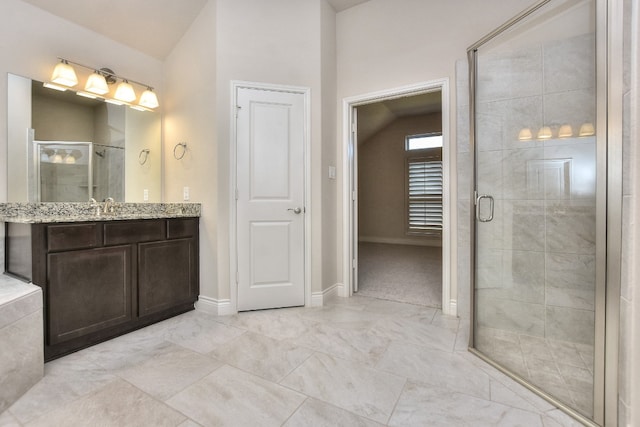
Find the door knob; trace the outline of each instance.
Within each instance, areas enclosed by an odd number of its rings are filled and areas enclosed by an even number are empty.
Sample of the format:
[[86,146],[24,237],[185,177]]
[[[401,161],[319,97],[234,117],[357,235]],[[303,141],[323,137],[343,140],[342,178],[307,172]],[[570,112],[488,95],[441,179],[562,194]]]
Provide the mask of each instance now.
[[295,207],[297,208],[290,208],[286,210],[291,211],[296,214],[300,214],[302,211],[303,210],[299,207]]

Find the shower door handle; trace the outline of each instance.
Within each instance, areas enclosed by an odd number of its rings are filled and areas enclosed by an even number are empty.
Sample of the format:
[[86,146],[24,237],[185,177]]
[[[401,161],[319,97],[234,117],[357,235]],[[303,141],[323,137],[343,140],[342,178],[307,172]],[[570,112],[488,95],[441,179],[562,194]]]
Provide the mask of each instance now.
[[[490,195],[479,195],[476,200],[476,216],[479,222],[489,222],[493,220],[494,214],[494,198]],[[488,217],[482,217],[480,213],[481,201],[484,199],[488,199],[490,204],[490,212]]]

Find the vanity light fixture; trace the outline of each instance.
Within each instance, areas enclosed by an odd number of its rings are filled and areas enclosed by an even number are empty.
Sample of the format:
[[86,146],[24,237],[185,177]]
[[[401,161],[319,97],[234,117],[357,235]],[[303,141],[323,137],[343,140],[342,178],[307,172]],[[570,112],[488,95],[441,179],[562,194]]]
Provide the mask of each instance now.
[[537,137],[539,139],[548,139],[552,138],[552,132],[550,127],[548,126],[542,126],[538,132]]
[[531,140],[533,137],[532,133],[530,128],[524,128],[522,129],[521,129],[518,135],[518,139],[521,141]]
[[150,87],[146,87],[148,88],[140,95],[139,105],[146,108],[153,109],[158,107],[159,103],[156,95]]
[[85,86],[85,91],[100,95],[106,95],[109,91],[108,85],[104,75],[100,74],[99,70],[95,70],[89,77]]
[[[78,79],[74,69],[71,64],[91,71],[84,88],[84,91],[77,92],[78,95],[89,97],[100,98],[104,97],[104,101],[117,105],[126,105],[144,111],[148,111],[157,108],[159,105],[158,99],[151,86],[117,75],[111,70],[107,68],[98,69],[91,67],[59,57],[60,62],[55,67],[50,83],[44,83],[44,86],[49,88],[63,91],[68,87],[72,87],[78,84]],[[133,105],[137,98],[136,92],[132,83],[141,87],[145,88],[139,100],[137,105]],[[110,90],[109,85],[116,83],[119,80],[120,81],[112,97],[108,96]]]
[[594,124],[590,123],[585,123],[581,125],[579,132],[579,136],[583,137],[586,136],[591,136],[595,134]]
[[115,93],[114,98],[118,100],[126,103],[130,103],[136,99],[136,95],[133,87],[127,80],[123,80],[118,86]]
[[62,155],[57,151],[59,150],[55,150],[53,154],[49,156],[49,161],[52,163],[62,163],[63,157],[62,159]]
[[67,155],[64,158],[64,163],[67,164],[74,164],[76,163],[76,159],[72,151],[67,151]]
[[561,138],[568,138],[573,136],[573,130],[571,126],[572,125],[566,124],[561,126],[558,132],[558,137]]
[[51,79],[52,82],[61,85],[71,87],[77,85],[78,81],[75,71],[71,65],[69,65],[68,61],[64,59],[61,59],[61,62],[58,63],[54,69]]

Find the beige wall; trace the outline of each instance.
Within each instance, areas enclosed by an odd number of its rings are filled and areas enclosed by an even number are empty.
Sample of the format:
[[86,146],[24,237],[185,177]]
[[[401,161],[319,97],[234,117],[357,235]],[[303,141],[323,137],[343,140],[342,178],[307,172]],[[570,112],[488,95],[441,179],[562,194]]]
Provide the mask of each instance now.
[[96,139],[94,137],[95,121],[95,113],[93,107],[61,101],[53,98],[37,96],[32,96],[32,127],[36,130],[35,135],[35,140],[71,141],[92,142]]
[[328,167],[337,165],[335,146],[336,112],[335,102],[336,98],[337,82],[336,57],[336,14],[331,6],[324,0],[321,3],[321,56],[322,112],[322,164],[318,173],[322,184],[322,200],[321,227],[322,233],[318,233],[322,239],[322,256],[320,261],[322,269],[322,291],[326,290],[338,283],[338,269],[341,263],[336,256],[336,247],[342,243],[336,241],[336,235],[333,231],[338,223],[336,206],[335,201],[338,196],[338,179],[328,179]]
[[[202,213],[200,225],[200,294],[213,298],[218,298],[217,276],[219,267],[217,248],[217,218],[218,202],[217,167],[218,151],[216,134],[217,122],[215,104],[218,93],[216,85],[216,18],[215,1],[210,1],[203,9],[192,25],[165,61],[164,67],[165,79],[164,156],[165,183],[164,188],[164,200],[168,202],[179,202],[183,200],[183,187],[189,186],[191,201],[202,203]],[[182,160],[175,159],[173,155],[174,146],[181,142],[187,142],[187,150]]]
[[[335,181],[329,183],[324,172],[325,166],[334,162],[333,138],[335,134],[335,14],[325,0],[300,1],[296,0],[275,0],[268,2],[257,0],[211,0],[165,62],[166,100],[164,133],[165,141],[165,200],[182,201],[183,186],[190,186],[192,200],[203,203],[201,226],[201,295],[218,304],[233,302],[229,255],[230,243],[230,199],[231,171],[230,167],[231,81],[245,81],[311,88],[311,208],[309,213],[312,229],[312,261],[311,265],[312,291],[322,292],[324,274],[335,276],[335,262],[323,263],[323,218],[331,218],[331,211],[323,211],[323,200],[334,200]],[[172,158],[173,147],[180,141],[187,142],[189,149],[182,162]],[[195,59],[200,66],[188,67]],[[327,255],[331,255],[333,246],[329,246]]]
[[406,159],[405,136],[442,131],[442,115],[438,114],[410,116],[397,119],[360,144],[358,148],[358,200],[359,206],[358,224],[359,240],[384,243],[428,245],[441,246],[441,239],[422,236],[407,236],[406,231]]
[[[126,144],[124,160],[124,175],[125,179],[124,194],[126,202],[144,202],[144,189],[148,191],[149,201],[157,202],[161,201],[161,181],[156,178],[161,177],[162,158],[161,145],[157,143],[162,139],[161,119],[159,115],[150,113],[146,111],[139,111],[128,108],[124,111],[126,117],[125,136]],[[140,156],[140,152],[145,149],[150,150],[143,164],[139,163],[145,159],[145,155]]]

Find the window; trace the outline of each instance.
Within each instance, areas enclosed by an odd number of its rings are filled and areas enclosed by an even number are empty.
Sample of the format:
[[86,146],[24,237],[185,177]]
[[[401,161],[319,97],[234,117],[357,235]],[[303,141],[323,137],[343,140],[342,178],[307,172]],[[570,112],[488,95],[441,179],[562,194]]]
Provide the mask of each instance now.
[[433,134],[416,135],[406,136],[406,150],[408,151],[426,149],[437,148],[441,148],[443,144],[443,138],[441,133],[431,133]]
[[[443,182],[442,163],[441,158],[442,134],[430,134],[410,136],[406,137],[407,165],[407,234],[415,234],[440,236],[442,231],[443,204],[442,200]],[[421,156],[413,156],[418,153]]]

